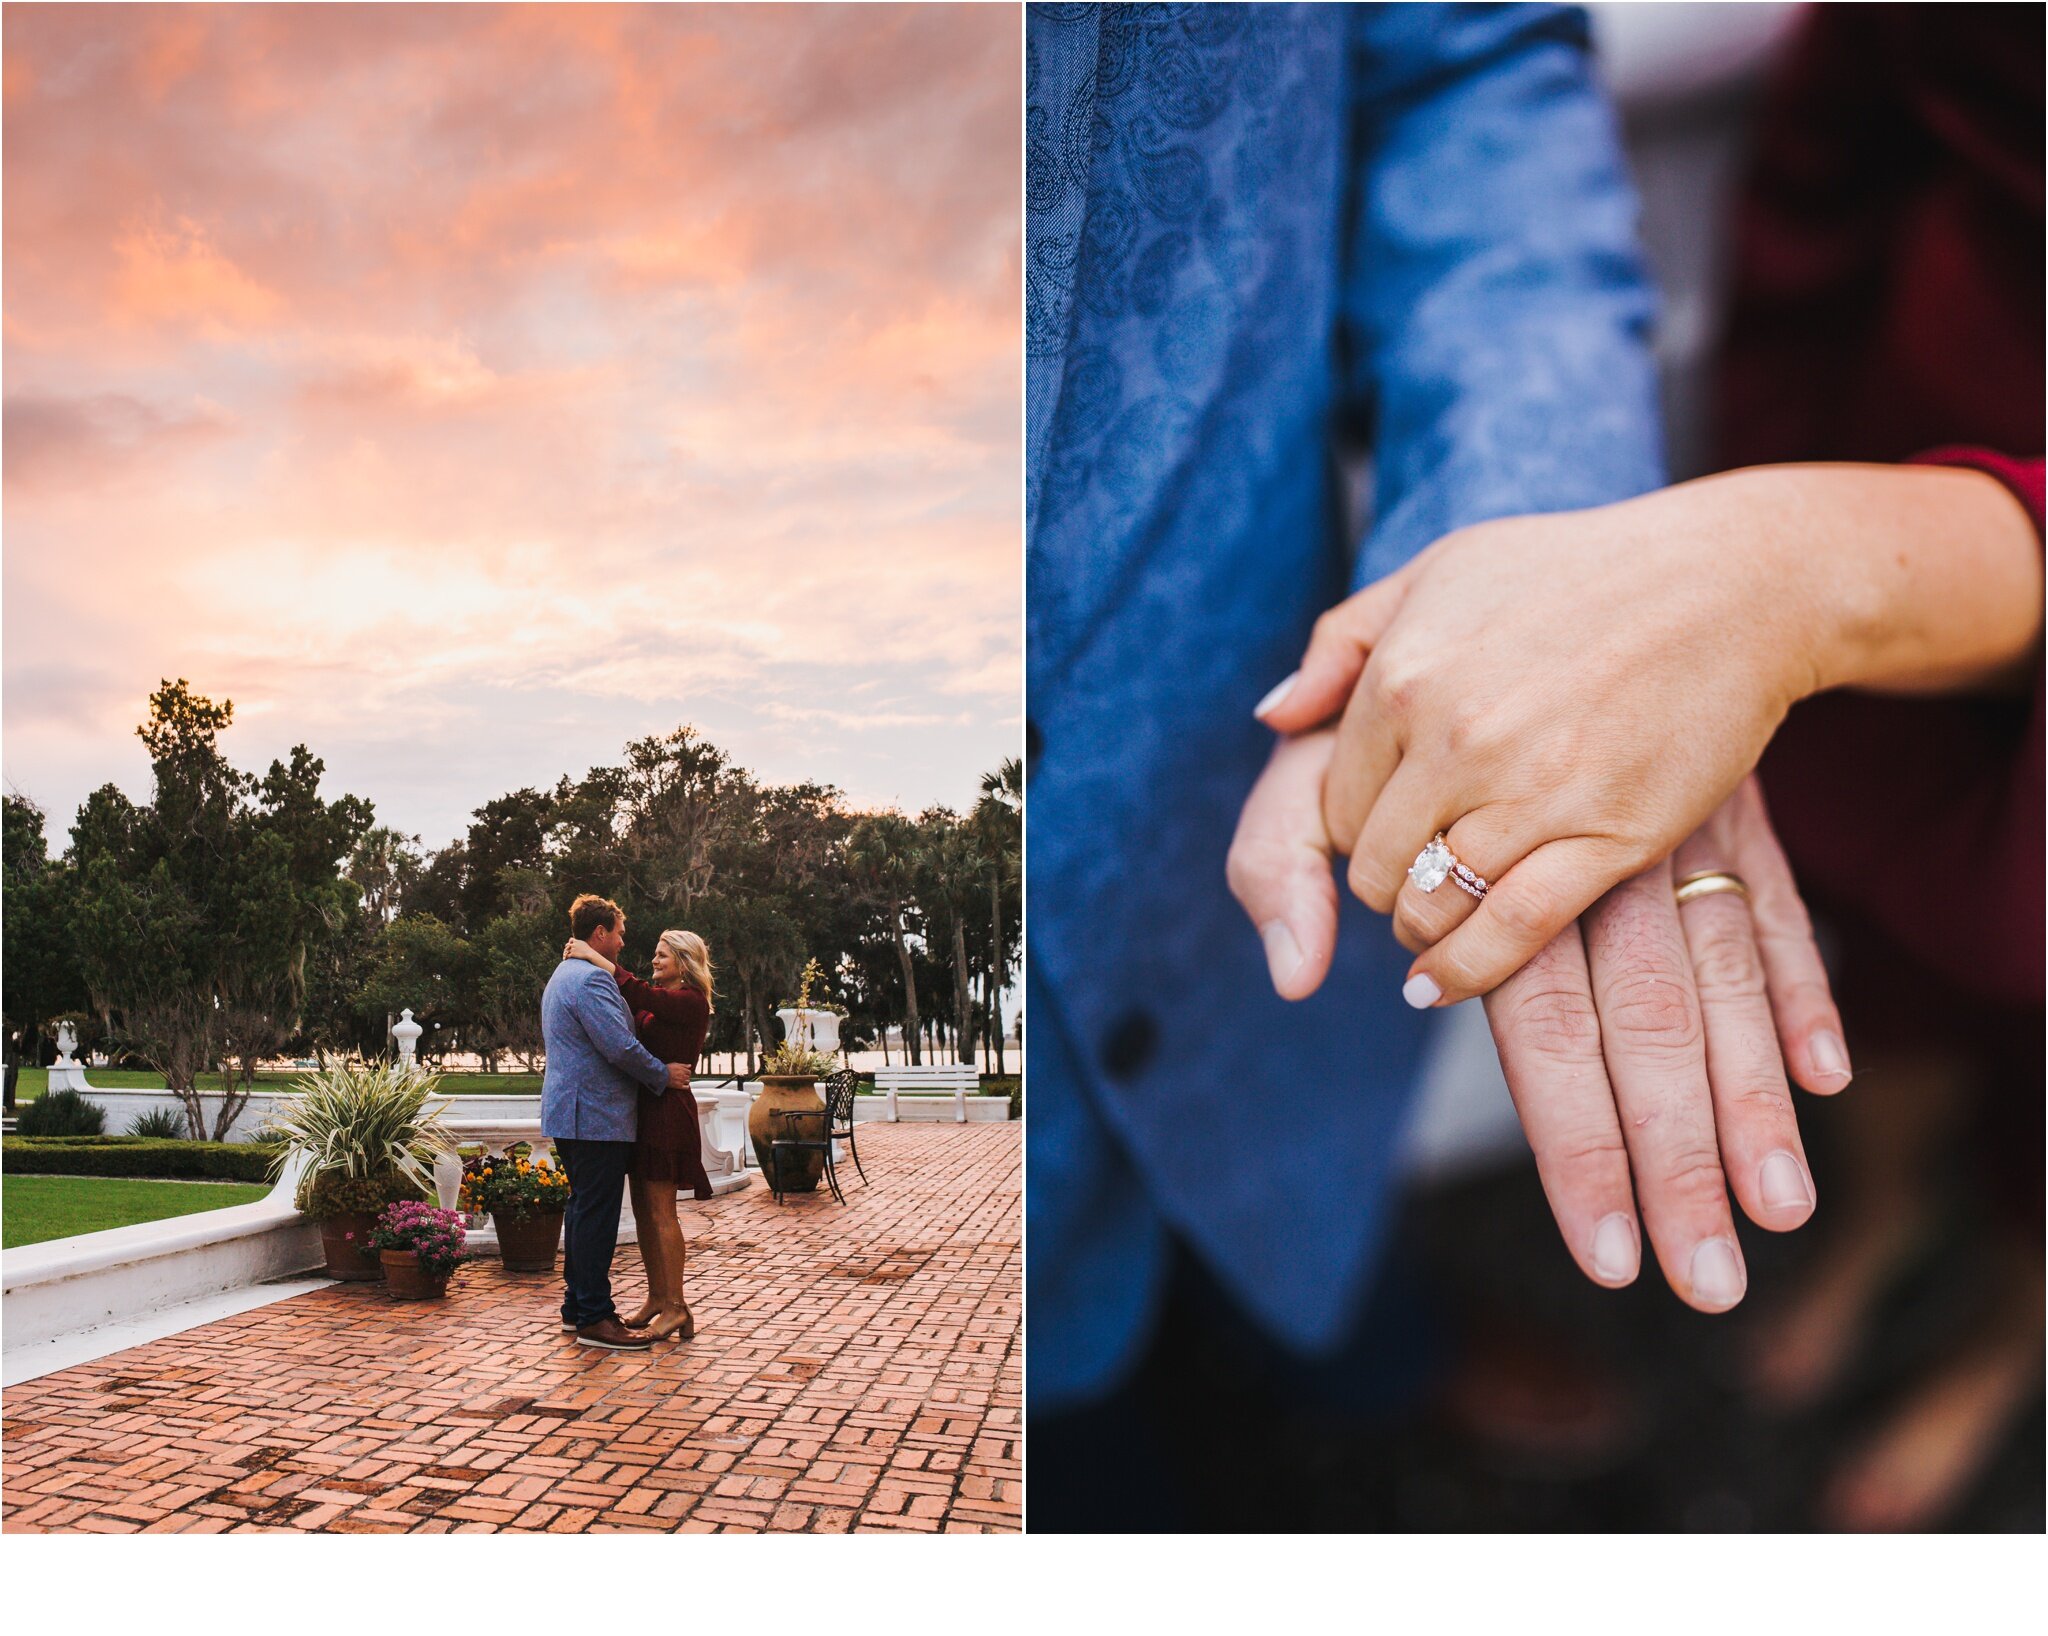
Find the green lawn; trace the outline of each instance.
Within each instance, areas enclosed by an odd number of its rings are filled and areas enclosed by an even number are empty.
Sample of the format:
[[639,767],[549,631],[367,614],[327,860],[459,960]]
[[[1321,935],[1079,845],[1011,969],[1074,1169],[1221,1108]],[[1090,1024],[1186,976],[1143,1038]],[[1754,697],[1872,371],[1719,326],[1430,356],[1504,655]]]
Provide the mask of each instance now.
[[253,1202],[267,1196],[268,1187],[235,1183],[193,1182],[26,1175],[8,1179],[0,1193],[0,1246],[8,1249],[89,1232]]
[[[445,1095],[539,1095],[541,1088],[541,1074],[510,1073],[500,1074],[464,1073],[445,1075],[441,1089]],[[163,1077],[150,1070],[87,1067],[87,1081],[97,1090],[164,1090]],[[17,1101],[33,1100],[47,1089],[47,1068],[21,1068],[17,1088]],[[303,1072],[261,1073],[256,1079],[260,1088],[289,1089]],[[199,1075],[201,1092],[219,1092],[222,1084],[217,1072]]]
[[[164,1084],[162,1077],[150,1070],[133,1070],[90,1067],[86,1070],[90,1081],[101,1089],[162,1089]],[[17,1086],[17,1100],[28,1100],[42,1095],[47,1088],[48,1069],[23,1067],[19,1071]],[[215,1076],[207,1076],[215,1082],[219,1077]]]
[[[521,1073],[451,1073],[441,1079],[441,1093],[451,1095],[539,1095],[542,1087],[542,1075]],[[164,1088],[163,1078],[150,1070],[87,1068],[88,1081],[96,1088],[111,1090],[135,1089],[160,1090]],[[33,1100],[46,1090],[48,1069],[21,1069],[17,1089],[18,1101]],[[1018,1083],[1016,1074],[1000,1077],[983,1075],[980,1087],[982,1095],[1009,1095]],[[296,1073],[259,1074],[258,1086],[288,1088],[300,1075]],[[218,1074],[200,1075],[201,1091],[217,1091],[221,1088]],[[719,1080],[730,1076],[720,1073],[707,1073],[699,1077]],[[872,1075],[862,1076],[871,1086]]]

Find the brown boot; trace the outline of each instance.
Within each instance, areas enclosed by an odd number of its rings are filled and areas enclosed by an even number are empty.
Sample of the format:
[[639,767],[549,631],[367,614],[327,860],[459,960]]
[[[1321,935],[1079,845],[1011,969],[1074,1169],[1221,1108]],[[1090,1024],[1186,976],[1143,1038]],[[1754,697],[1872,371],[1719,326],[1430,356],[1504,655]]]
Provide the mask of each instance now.
[[647,1350],[652,1344],[651,1337],[644,1333],[634,1333],[624,1328],[613,1316],[596,1324],[577,1328],[576,1341],[578,1345],[611,1350]]

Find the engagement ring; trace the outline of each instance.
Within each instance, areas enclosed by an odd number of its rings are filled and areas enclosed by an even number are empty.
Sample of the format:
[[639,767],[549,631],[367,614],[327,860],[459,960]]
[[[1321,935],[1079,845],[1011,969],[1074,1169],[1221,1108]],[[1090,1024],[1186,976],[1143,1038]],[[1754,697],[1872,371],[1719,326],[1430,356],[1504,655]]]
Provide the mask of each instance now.
[[1476,899],[1482,899],[1489,889],[1486,880],[1454,857],[1440,831],[1419,853],[1409,871],[1409,879],[1425,894],[1433,893],[1447,879]]

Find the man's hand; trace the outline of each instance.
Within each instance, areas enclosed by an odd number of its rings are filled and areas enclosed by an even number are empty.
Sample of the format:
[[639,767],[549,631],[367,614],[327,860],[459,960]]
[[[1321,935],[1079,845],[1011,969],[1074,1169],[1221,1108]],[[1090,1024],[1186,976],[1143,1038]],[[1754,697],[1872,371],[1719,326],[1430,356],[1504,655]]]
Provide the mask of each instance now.
[[1230,890],[1251,917],[1265,947],[1272,982],[1283,999],[1305,999],[1320,987],[1333,957],[1338,921],[1338,895],[1332,871],[1333,849],[1321,817],[1322,786],[1335,749],[1336,730],[1327,728],[1280,739],[1245,803],[1225,864]]
[[[1788,1231],[1809,1219],[1816,1199],[1789,1096],[1785,1063],[1805,1089],[1829,1095],[1849,1081],[1839,1022],[1806,915],[1751,779],[1668,861],[1617,887],[1484,1002],[1504,1069],[1560,1230],[1585,1273],[1613,1287],[1632,1281],[1640,1253],[1635,1201],[1667,1282],[1687,1303],[1703,1311],[1727,1310],[1747,1287],[1727,1195],[1761,1228]],[[1751,900],[1724,893],[1676,905],[1673,879],[1707,868],[1732,871],[1750,884]]]
[[[1641,1262],[1637,1197],[1662,1271],[1680,1297],[1703,1311],[1727,1310],[1747,1287],[1727,1199],[1729,1189],[1758,1226],[1787,1231],[1810,1217],[1815,1196],[1787,1094],[1784,1061],[1805,1089],[1830,1094],[1849,1080],[1839,1023],[1804,910],[1752,779],[1746,782],[1670,860],[1615,888],[1487,999],[1488,1021],[1550,1204],[1571,1254],[1591,1279],[1613,1288],[1633,1282]],[[1263,937],[1275,986],[1284,998],[1302,999],[1322,984],[1334,950],[1338,901],[1319,798],[1335,735],[1327,730],[1282,740],[1247,801],[1229,859],[1230,885]],[[1749,904],[1727,893],[1675,905],[1673,867],[1682,872],[1721,867],[1744,877],[1752,892]]]
[[667,1064],[667,1088],[675,1090],[684,1090],[689,1088],[692,1082],[692,1069],[689,1064],[681,1063]]

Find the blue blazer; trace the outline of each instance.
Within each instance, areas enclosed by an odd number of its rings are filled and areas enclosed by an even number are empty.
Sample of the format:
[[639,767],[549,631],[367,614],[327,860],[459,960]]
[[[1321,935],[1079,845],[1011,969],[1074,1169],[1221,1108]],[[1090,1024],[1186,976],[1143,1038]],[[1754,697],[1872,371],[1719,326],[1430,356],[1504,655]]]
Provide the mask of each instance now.
[[659,1095],[667,1086],[667,1067],[637,1040],[631,1015],[613,977],[589,961],[564,960],[552,975],[542,995],[542,1015],[546,1058],[541,1110],[544,1136],[557,1139],[632,1141],[636,1135],[638,1091],[642,1084]]
[[[1027,1014],[1032,1028],[1028,1267],[1033,1409],[1063,1407],[1108,1388],[1142,1352],[1174,1233],[1275,1337],[1310,1354],[1339,1341],[1364,1292],[1388,1215],[1395,1153],[1428,1025],[1397,998],[1407,960],[1382,921],[1349,904],[1332,977],[1313,1000],[1291,1007],[1272,995],[1258,939],[1225,888],[1224,858],[1239,809],[1271,746],[1252,704],[1296,664],[1316,614],[1452,529],[1493,517],[1604,504],[1657,486],[1663,477],[1649,333],[1653,307],[1613,117],[1595,82],[1584,16],[1559,6],[1031,6],[1027,24],[1027,569],[1030,797]],[[1365,527],[1346,527],[1333,450],[1348,440],[1371,451]]]

